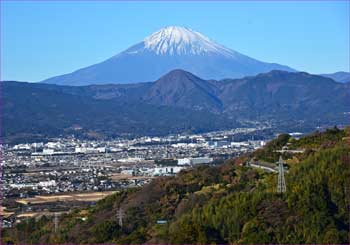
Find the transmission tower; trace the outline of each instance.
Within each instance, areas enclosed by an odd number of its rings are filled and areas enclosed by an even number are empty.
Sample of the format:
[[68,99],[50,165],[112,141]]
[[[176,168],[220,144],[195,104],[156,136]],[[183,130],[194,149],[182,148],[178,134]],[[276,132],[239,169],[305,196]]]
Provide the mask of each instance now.
[[54,231],[56,235],[58,231],[58,224],[59,220],[58,213],[55,213],[54,216]]
[[284,163],[281,155],[278,162],[278,182],[277,191],[278,193],[282,193],[286,192],[286,186],[284,174]]
[[117,211],[116,216],[120,227],[124,226],[123,225],[123,222],[124,212],[122,208],[119,208]]

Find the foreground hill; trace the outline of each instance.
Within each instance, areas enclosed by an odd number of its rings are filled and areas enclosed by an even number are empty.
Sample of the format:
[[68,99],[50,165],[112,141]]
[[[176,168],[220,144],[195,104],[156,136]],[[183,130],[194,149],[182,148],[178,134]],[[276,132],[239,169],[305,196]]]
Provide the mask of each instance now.
[[[268,243],[301,244],[305,243],[330,244],[349,244],[349,221],[348,216],[350,176],[350,127],[343,131],[335,128],[322,133],[316,132],[297,141],[288,135],[281,135],[258,151],[226,162],[218,166],[203,166],[182,172],[175,177],[158,178],[142,188],[125,190],[99,201],[96,206],[83,210],[76,210],[60,218],[58,233],[54,233],[53,221],[45,217],[36,222],[32,220],[19,224],[16,228],[4,230],[3,242],[11,241],[17,243],[116,243],[121,244],[160,243],[180,244],[239,243]],[[286,174],[287,192],[282,195],[276,193],[277,175],[241,166],[245,162],[251,159],[274,162],[279,155],[274,153],[285,145],[292,149],[305,149],[304,153],[292,154],[287,152],[282,155],[287,162],[289,170]],[[122,228],[118,224],[115,215],[119,208],[123,208],[125,215]],[[167,224],[157,224],[157,220],[166,220]]]
[[122,52],[102,62],[78,70],[71,73],[62,75],[47,79],[41,82],[65,85],[81,85],[115,83],[132,83],[154,81],[164,74],[175,69],[183,69],[203,78],[210,79],[237,78],[269,71],[276,69],[290,71],[296,71],[289,67],[273,63],[262,62],[247,56],[218,44],[201,34],[188,28],[175,26],[169,26],[162,29],[145,38],[144,40],[134,45]]

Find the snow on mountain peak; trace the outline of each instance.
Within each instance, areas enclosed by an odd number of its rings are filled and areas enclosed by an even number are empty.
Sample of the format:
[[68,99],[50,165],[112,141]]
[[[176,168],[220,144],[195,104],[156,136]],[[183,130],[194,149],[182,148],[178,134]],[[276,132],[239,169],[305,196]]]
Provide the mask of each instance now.
[[233,57],[231,56],[235,56],[235,52],[220,45],[212,41],[201,33],[197,32],[185,27],[171,26],[160,29],[154,33],[144,39],[144,48],[152,51],[159,55],[187,55],[214,54],[218,54]]

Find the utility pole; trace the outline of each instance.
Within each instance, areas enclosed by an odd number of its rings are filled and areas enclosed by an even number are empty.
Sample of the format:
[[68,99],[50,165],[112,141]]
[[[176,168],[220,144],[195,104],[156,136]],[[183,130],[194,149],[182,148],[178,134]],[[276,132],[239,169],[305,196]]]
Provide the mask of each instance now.
[[123,222],[124,212],[122,208],[119,208],[117,211],[116,215],[118,222],[119,226],[121,227],[123,226]]
[[277,191],[278,193],[282,193],[286,192],[286,186],[284,174],[284,163],[281,155],[278,162],[278,182]]

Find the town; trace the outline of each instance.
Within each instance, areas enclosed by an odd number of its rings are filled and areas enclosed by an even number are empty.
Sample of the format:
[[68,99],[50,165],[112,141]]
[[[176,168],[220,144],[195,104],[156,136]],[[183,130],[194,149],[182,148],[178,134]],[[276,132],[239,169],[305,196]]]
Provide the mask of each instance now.
[[78,139],[74,137],[52,139],[47,142],[40,142],[12,145],[2,145],[3,159],[2,173],[3,185],[3,227],[10,227],[15,223],[29,217],[51,216],[55,213],[67,212],[73,208],[90,205],[108,195],[124,188],[136,187],[141,186],[160,176],[173,176],[182,170],[202,164],[219,164],[224,160],[262,147],[271,136],[263,126],[256,128],[238,128],[231,130],[188,135],[184,134],[161,137],[142,137],[131,139],[117,138],[119,139],[97,141]]

